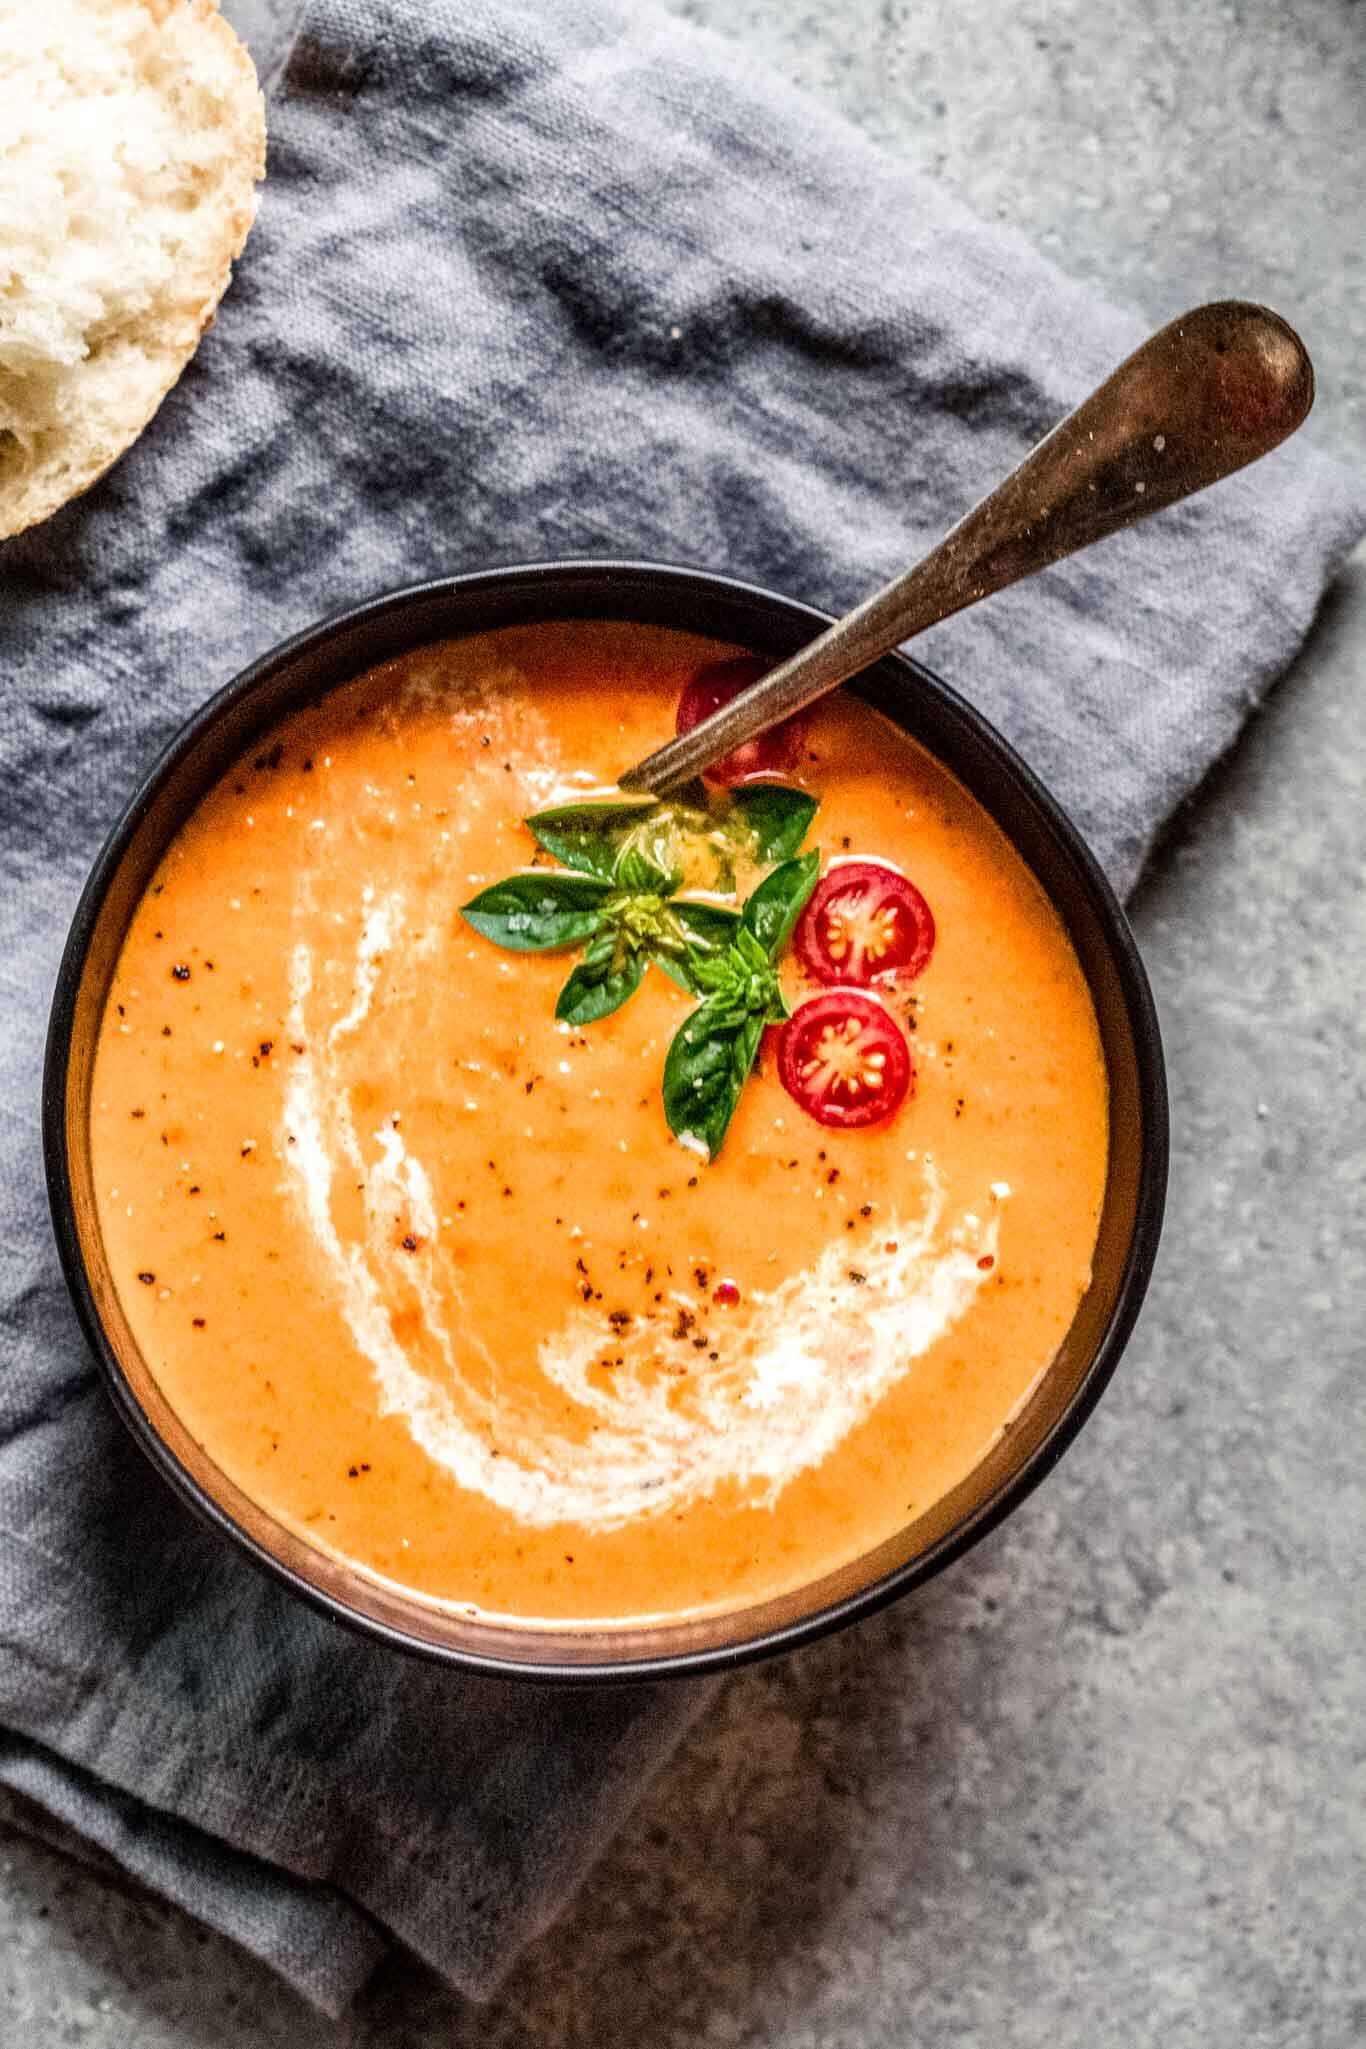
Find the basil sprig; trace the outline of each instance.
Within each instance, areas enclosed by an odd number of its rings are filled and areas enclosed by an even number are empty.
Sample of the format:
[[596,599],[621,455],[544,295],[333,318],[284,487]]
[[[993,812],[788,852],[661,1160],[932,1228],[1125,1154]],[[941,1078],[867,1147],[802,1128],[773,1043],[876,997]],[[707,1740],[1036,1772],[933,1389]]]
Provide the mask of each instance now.
[[806,792],[776,784],[753,784],[731,793],[719,815],[648,796],[625,795],[551,807],[525,821],[539,845],[564,864],[564,870],[530,870],[490,886],[464,907],[463,916],[476,931],[509,951],[528,952],[586,949],[558,996],[556,1017],[577,1026],[595,1022],[619,1008],[638,988],[651,961],[692,996],[708,994],[705,969],[725,954],[737,935],[741,914],[719,903],[681,895],[680,847],[688,835],[712,849],[718,885],[734,890],[734,859],[742,853],[757,862],[787,859],[802,841],[817,804]]
[[[788,938],[820,872],[818,852],[795,858],[817,807],[817,799],[785,785],[756,783],[729,792],[715,812],[649,797],[624,796],[552,807],[525,821],[540,847],[564,864],[560,870],[532,869],[491,885],[463,907],[464,920],[493,943],[518,953],[584,950],[558,995],[555,1017],[578,1028],[603,1019],[630,1000],[652,962],[688,994],[703,1000],[672,1040],[664,1072],[664,1103],[671,1130],[712,1157],[719,1150],[768,1022],[788,1015],[773,962]],[[680,893],[688,841],[711,851],[716,888],[734,894],[736,860],[777,864],[739,908]]]
[[815,886],[821,864],[818,850],[777,866],[746,901],[734,939],[721,956],[713,955],[697,967],[697,980],[706,995],[702,1005],[688,1017],[671,1042],[663,1077],[663,1101],[670,1130],[714,1159],[724,1140],[767,1025],[789,1015],[773,963]]
[[738,913],[708,902],[673,897],[676,881],[628,850],[619,865],[619,886],[596,877],[557,871],[527,871],[490,886],[463,908],[462,916],[476,931],[507,950],[526,953],[558,951],[585,944],[585,954],[560,993],[555,1016],[578,1026],[597,1021],[621,1006],[637,989],[651,960],[689,993],[701,993],[697,972],[702,963],[725,952],[739,921]]

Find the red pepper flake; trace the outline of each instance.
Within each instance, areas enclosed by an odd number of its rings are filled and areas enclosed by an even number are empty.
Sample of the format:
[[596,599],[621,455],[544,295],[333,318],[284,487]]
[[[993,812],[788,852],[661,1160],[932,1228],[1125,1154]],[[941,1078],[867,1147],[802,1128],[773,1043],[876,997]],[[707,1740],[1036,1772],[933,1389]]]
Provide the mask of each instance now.
[[202,1317],[196,1317],[192,1319],[192,1326],[197,1329],[202,1329],[206,1327],[206,1319]]
[[140,1283],[150,1286],[154,1284],[156,1277],[154,1272],[144,1270],[139,1272],[137,1276]]
[[831,1167],[825,1176],[827,1185],[833,1185],[838,1181],[840,1174],[838,1167]]
[[171,977],[180,983],[188,982],[191,978],[191,967],[186,963],[180,962],[173,965],[170,970]]
[[172,1028],[168,1025],[164,1025],[161,1029],[161,1037],[172,1037]]
[[703,1265],[698,1265],[694,1270],[694,1278],[696,1286],[700,1289],[705,1289],[709,1281],[708,1269]]
[[699,1177],[695,1175],[688,1178],[687,1187],[694,1188],[699,1185]]
[[404,1250],[411,1253],[418,1249],[418,1240],[412,1233],[404,1234],[401,1244]]
[[866,1219],[872,1215],[873,1211],[873,1206],[869,1203],[865,1203],[860,1206],[859,1212],[860,1216]]
[[226,1238],[226,1231],[219,1231],[212,1234],[214,1242],[225,1242]]
[[979,1258],[977,1262],[978,1269],[985,1272],[992,1270],[995,1264],[994,1256],[987,1254]]
[[273,1040],[266,1039],[259,1042],[259,1053],[262,1058],[268,1058],[273,1050]]
[[894,1254],[899,1250],[897,1241],[885,1241],[884,1250],[887,1254]]
[[130,1116],[134,1119],[142,1119],[146,1117],[146,1112],[145,1108],[135,1108],[130,1111]]
[[630,1312],[623,1310],[614,1310],[608,1314],[607,1320],[618,1333],[631,1325],[632,1319]]
[[738,1285],[731,1280],[724,1280],[718,1285],[713,1294],[712,1299],[715,1304],[729,1307],[738,1304],[742,1296]]

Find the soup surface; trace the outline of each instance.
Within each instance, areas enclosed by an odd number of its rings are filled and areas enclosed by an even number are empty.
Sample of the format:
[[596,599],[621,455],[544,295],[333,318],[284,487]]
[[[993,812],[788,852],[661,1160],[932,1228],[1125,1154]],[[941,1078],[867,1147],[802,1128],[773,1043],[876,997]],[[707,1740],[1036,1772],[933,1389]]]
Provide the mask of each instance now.
[[[812,713],[790,781],[820,798],[805,844],[830,864],[865,856],[902,869],[934,914],[929,964],[865,989],[909,1051],[912,1086],[894,1115],[861,1128],[826,1128],[785,1089],[770,1031],[715,1159],[670,1133],[660,1083],[671,1039],[699,1002],[653,965],[621,1009],[583,1026],[556,1021],[556,997],[579,952],[511,952],[470,927],[461,907],[539,855],[524,815],[601,786],[671,733],[680,692],[699,668],[735,651],[679,634],[615,624],[569,622],[447,642],[388,664],[284,722],[211,792],[171,846],[128,931],[103,1017],[92,1088],[92,1145],[101,1229],[128,1323],[165,1397],[217,1465],[282,1524],[368,1573],[430,1599],[520,1620],[638,1620],[748,1604],[819,1576],[887,1538],[968,1474],[1049,1365],[1087,1285],[1107,1166],[1107,1091],[1096,1023],[1081,970],[1040,887],[981,809],[931,757],[865,705],[837,696]],[[790,1005],[829,993],[791,945],[776,963]],[[750,851],[699,879],[744,894],[765,867]]]

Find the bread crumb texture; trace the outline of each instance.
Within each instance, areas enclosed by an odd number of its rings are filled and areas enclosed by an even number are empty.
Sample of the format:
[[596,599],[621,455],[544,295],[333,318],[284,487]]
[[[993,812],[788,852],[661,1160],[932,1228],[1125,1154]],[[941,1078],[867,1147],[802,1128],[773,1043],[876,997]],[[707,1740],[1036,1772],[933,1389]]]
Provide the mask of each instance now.
[[0,0],[0,539],[23,530],[93,483],[137,437],[189,360],[214,313],[255,216],[257,184],[265,170],[264,106],[251,60],[211,0]]

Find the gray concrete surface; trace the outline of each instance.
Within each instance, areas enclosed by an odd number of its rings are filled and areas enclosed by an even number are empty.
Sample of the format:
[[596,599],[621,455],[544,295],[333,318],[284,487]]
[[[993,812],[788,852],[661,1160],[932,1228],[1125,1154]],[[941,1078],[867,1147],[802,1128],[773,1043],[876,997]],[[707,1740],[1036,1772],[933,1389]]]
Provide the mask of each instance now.
[[[0,2041],[17,2049],[171,2049],[436,2049],[627,2049],[743,2043],[790,2049],[1346,2049],[1366,2038],[1363,1493],[1366,1404],[1366,857],[1366,559],[1333,596],[1310,651],[1163,849],[1136,914],[1165,1019],[1177,1139],[1169,1233],[1140,1336],[1099,1413],[1058,1473],[1007,1526],[914,1602],[831,1644],[733,1681],[563,1922],[527,1959],[492,2010],[467,2010],[409,1968],[390,1968],[343,2024],[320,2022],[228,1946],[14,1834],[0,1835]],[[675,0],[679,10],[737,35],[884,139],[1028,229],[1069,268],[1160,317],[1225,290],[1267,297],[1302,324],[1321,367],[1317,436],[1359,465],[1366,456],[1365,18],[1353,1],[1214,0],[921,0]]]

